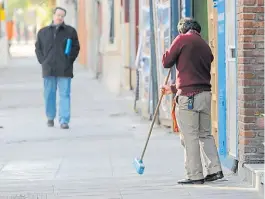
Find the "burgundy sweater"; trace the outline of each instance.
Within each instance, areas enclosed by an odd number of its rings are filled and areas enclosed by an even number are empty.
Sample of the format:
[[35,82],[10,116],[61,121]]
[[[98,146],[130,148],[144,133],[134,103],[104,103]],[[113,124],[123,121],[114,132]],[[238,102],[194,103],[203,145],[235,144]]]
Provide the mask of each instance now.
[[176,88],[179,94],[184,95],[188,95],[191,93],[206,91],[211,91],[211,64],[214,58],[210,48],[208,44],[201,38],[200,34],[195,31],[191,31],[185,34],[178,35],[172,43],[169,49],[164,54],[162,59],[162,63],[164,68],[171,68],[176,63]]

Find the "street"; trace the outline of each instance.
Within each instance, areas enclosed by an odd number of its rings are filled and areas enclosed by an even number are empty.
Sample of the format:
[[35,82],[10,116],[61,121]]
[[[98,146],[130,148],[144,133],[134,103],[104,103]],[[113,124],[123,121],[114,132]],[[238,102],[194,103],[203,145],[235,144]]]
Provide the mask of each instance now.
[[0,125],[4,127],[0,131],[0,198],[58,199],[56,198],[93,199],[145,199],[149,198],[158,199],[198,199],[207,198],[222,199],[226,198],[241,199],[259,199],[255,190],[240,180],[224,168],[225,176],[224,180],[198,185],[180,186],[176,182],[184,177],[184,166],[183,149],[177,136],[170,133],[168,129],[156,126],[150,140],[144,161],[146,168],[144,175],[140,176],[136,173],[132,163],[135,156],[140,156],[147,134],[150,121],[147,121],[136,115],[133,111],[132,97],[125,95],[117,96],[111,93],[85,69],[76,65],[72,88],[72,117],[69,130],[60,130],[57,120],[54,128],[47,128],[45,118],[42,88],[41,67],[31,55],[34,55],[34,46],[13,46],[11,50],[14,56],[9,68],[0,69]]

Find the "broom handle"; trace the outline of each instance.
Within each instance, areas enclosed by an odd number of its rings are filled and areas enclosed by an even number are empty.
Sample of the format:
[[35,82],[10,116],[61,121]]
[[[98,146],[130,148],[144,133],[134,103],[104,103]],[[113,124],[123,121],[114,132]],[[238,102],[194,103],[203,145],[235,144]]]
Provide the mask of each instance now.
[[[153,128],[156,118],[156,117],[158,113],[159,108],[163,98],[164,94],[162,92],[160,97],[154,113],[152,120],[151,127],[150,125],[148,136],[145,144],[144,149],[141,156],[140,160],[143,160],[144,155],[149,141]],[[168,82],[171,70],[169,68],[168,74],[165,80],[165,86]]]

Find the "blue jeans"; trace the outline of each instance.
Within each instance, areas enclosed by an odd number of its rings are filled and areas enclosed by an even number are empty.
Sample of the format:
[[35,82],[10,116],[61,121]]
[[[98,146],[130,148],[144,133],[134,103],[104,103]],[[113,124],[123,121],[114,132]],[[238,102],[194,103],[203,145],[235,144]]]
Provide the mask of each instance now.
[[57,86],[59,90],[59,99],[60,97],[59,104],[59,120],[60,124],[68,124],[70,121],[70,102],[71,82],[71,78],[59,77],[45,77],[44,80],[44,93],[45,105],[46,115],[49,121],[50,120],[54,120],[56,116],[56,102]]

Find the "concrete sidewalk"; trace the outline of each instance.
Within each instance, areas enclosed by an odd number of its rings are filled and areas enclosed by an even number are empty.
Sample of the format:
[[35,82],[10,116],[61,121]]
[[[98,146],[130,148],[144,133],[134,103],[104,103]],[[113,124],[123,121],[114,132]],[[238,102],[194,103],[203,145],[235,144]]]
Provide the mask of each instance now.
[[77,199],[81,198],[102,199],[145,199],[149,198],[158,199],[192,199],[207,198],[222,199],[226,198],[255,199],[259,198],[255,191],[239,180],[228,172],[224,180],[197,186],[185,186],[177,185],[177,180],[183,178],[184,169],[183,162],[183,150],[180,144],[178,136],[166,133],[165,129],[156,127],[150,141],[144,161],[146,168],[145,174],[141,176],[137,175],[133,167],[132,162],[135,156],[139,156],[144,145],[149,125],[149,121],[144,121],[138,116],[134,115],[130,99],[116,96],[110,93],[84,69],[76,68],[72,89],[72,119],[69,130],[61,130],[57,122],[55,128],[47,128],[44,113],[40,67],[35,60],[27,58],[21,58],[13,61],[8,69],[0,69],[0,125],[5,126],[0,131],[0,198],[26,198],[35,199],[72,198]]

